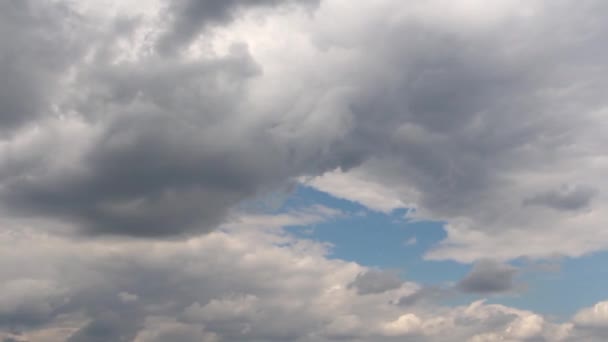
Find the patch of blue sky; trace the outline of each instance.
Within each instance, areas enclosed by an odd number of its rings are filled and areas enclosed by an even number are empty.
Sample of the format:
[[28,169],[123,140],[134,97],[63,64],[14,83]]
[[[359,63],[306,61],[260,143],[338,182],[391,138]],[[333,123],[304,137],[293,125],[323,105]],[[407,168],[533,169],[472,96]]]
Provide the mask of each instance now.
[[491,301],[524,309],[532,310],[559,319],[566,320],[582,307],[588,307],[600,301],[608,300],[608,252],[592,254],[578,258],[566,258],[551,262],[560,266],[552,270],[545,267],[519,265],[522,269],[522,275],[517,279],[528,287],[520,296],[506,296],[492,299]]
[[360,204],[335,197],[310,187],[299,186],[285,202],[282,210],[286,210],[313,205],[322,205],[342,211],[346,215],[309,227],[292,227],[287,229],[294,234],[319,241],[331,243],[333,246],[330,257],[356,262],[365,266],[387,269],[395,269],[403,273],[404,278],[424,284],[441,285],[464,276],[470,267],[449,261],[426,261],[423,257],[425,252],[445,237],[441,223],[433,222],[409,222],[404,219],[406,209],[399,209],[387,214],[370,210]]
[[[451,261],[433,261],[424,259],[424,254],[446,237],[441,222],[409,222],[404,218],[406,209],[396,210],[388,214],[371,210],[355,202],[337,198],[313,188],[300,185],[288,196],[280,200],[281,204],[270,210],[277,213],[318,205],[341,210],[345,215],[307,227],[286,227],[289,232],[300,237],[332,244],[330,257],[359,263],[365,266],[386,269],[395,269],[401,273],[404,279],[426,285],[448,287],[464,277],[471,270],[471,265],[465,265]],[[608,253],[598,253],[584,257],[545,262],[541,264],[519,260],[512,263],[521,269],[516,281],[524,287],[516,293],[492,295],[461,295],[447,299],[445,304],[462,305],[481,298],[487,298],[489,303],[496,303],[533,311],[549,315],[558,319],[567,319],[582,307],[589,306],[608,297]],[[574,291],[576,296],[568,295]]]

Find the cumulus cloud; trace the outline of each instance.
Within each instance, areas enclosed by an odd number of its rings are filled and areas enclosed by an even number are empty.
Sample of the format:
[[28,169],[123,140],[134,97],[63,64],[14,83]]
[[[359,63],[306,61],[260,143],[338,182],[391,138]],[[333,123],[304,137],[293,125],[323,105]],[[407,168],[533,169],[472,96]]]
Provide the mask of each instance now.
[[[55,112],[38,119],[37,126],[3,142],[2,192],[0,196],[6,210],[24,217],[47,217],[77,226],[87,233],[147,236],[172,235],[196,231],[208,231],[217,226],[236,205],[265,191],[279,191],[295,176],[332,169],[341,163],[330,156],[324,157],[326,144],[336,139],[330,129],[327,137],[314,142],[317,137],[305,135],[300,138],[313,144],[294,154],[303,141],[285,134],[277,121],[284,108],[260,109],[251,96],[253,81],[259,78],[262,68],[252,57],[245,43],[231,44],[225,52],[207,51],[195,56],[182,54],[167,57],[148,52],[150,36],[154,37],[156,21],[151,18],[127,19],[110,17],[93,21],[95,34],[87,46],[87,53],[72,63],[69,70],[53,70],[53,76],[67,78],[62,92],[53,98]],[[327,103],[312,103],[320,115],[331,111],[334,101],[329,97]],[[59,35],[51,46],[63,45],[69,39]],[[34,58],[40,54],[26,50],[22,59]],[[24,16],[34,16],[34,9],[24,8]],[[44,156],[33,152],[44,145]],[[26,22],[13,23],[15,31]],[[46,20],[60,20],[64,17],[49,16]],[[193,1],[193,5],[213,3]],[[35,103],[36,98],[22,102]]]
[[457,285],[458,289],[464,292],[471,293],[489,294],[492,293],[502,293],[515,290],[514,278],[517,273],[517,269],[515,267],[490,260],[483,260],[476,263],[470,273],[465,276]]
[[432,304],[444,298],[448,297],[452,295],[451,289],[432,286],[423,286],[414,292],[400,298],[397,303],[402,306],[425,305]]
[[[31,32],[31,45],[50,49],[42,55],[58,56],[53,66],[33,62],[41,53],[21,48],[19,62],[38,66],[26,69],[33,77],[7,84],[33,93],[26,102],[9,95],[1,103],[12,108],[34,105],[27,116],[11,114],[10,137],[3,139],[0,198],[6,215],[44,218],[77,227],[81,233],[147,236],[176,235],[210,231],[224,221],[234,207],[271,191],[280,191],[298,180],[380,211],[409,207],[409,218],[444,222],[448,238],[426,257],[469,262],[487,257],[490,251],[500,260],[522,256],[579,255],[608,246],[608,237],[598,232],[607,220],[600,209],[606,202],[603,193],[605,103],[600,89],[604,89],[604,59],[580,52],[600,48],[606,28],[602,23],[584,30],[582,24],[606,10],[604,2],[588,1],[582,7],[563,2],[534,1],[522,6],[503,1],[499,7],[480,3],[451,5],[451,11],[440,10],[446,3],[438,0],[407,6],[397,0],[351,6],[339,0],[321,1],[179,1],[161,4],[141,15],[94,14],[58,1],[47,5],[6,3],[7,11],[23,19],[3,21],[3,39],[11,42],[13,30],[24,34],[37,25],[48,25]],[[526,244],[516,242],[561,236],[575,227],[578,233],[572,239]],[[157,46],[181,46],[179,53],[163,54]],[[69,57],[52,49],[75,44]],[[194,39],[212,26],[215,34]],[[23,69],[3,62],[11,73]],[[43,32],[58,32],[48,39]],[[302,6],[314,12],[295,10]]]
[[[19,318],[20,312],[7,309],[0,330],[8,332],[2,338],[20,338],[27,341],[120,341],[155,342],[169,339],[177,341],[327,341],[338,340],[383,341],[408,340],[419,341],[488,340],[492,335],[497,340],[538,341],[560,341],[553,336],[572,338],[590,333],[580,325],[581,319],[577,314],[571,327],[555,323],[536,313],[481,301],[461,306],[422,305],[412,306],[399,305],[398,299],[411,295],[423,287],[405,280],[398,288],[372,294],[360,294],[349,285],[362,274],[376,271],[355,263],[329,258],[327,247],[320,243],[294,237],[280,229],[256,230],[258,234],[251,234],[252,227],[237,221],[207,235],[174,241],[109,240],[86,238],[77,239],[43,234],[35,230],[0,233],[0,266],[3,270],[0,281],[37,277],[38,281],[19,286],[27,296],[5,291],[0,292],[0,302],[3,308],[22,306],[46,308],[43,315],[27,324],[14,324]],[[31,253],[20,253],[28,245]]]
[[580,311],[575,315],[574,320],[578,325],[592,327],[608,328],[608,302],[599,302],[590,308],[586,308]]
[[379,270],[373,270],[373,269],[364,273],[358,274],[354,281],[348,286],[356,289],[358,293],[363,295],[370,294],[382,293],[386,291],[392,290],[400,287],[403,282],[397,273],[393,271]]
[[[605,185],[600,170],[606,167],[600,151],[606,142],[599,127],[604,127],[606,111],[600,95],[591,84],[603,84],[604,80],[583,71],[590,67],[604,70],[606,65],[598,59],[571,53],[599,38],[607,28],[600,24],[582,40],[553,38],[558,31],[560,37],[581,35],[581,22],[606,8],[599,2],[589,2],[584,6],[571,8],[565,3],[534,2],[521,6],[504,1],[499,11],[477,2],[474,11],[467,11],[464,4],[452,5],[452,12],[438,10],[445,2],[432,2],[406,8],[394,2],[351,10],[337,2],[328,2],[320,11],[318,18],[339,9],[344,17],[352,18],[345,26],[327,25],[315,33],[316,43],[348,51],[348,62],[360,65],[357,78],[347,78],[358,92],[352,103],[352,131],[357,133],[350,147],[369,157],[341,178],[357,191],[345,186],[333,190],[324,178],[310,184],[322,190],[360,202],[361,193],[356,184],[371,182],[397,193],[400,201],[417,210],[409,216],[414,219],[431,219],[446,223],[447,240],[427,255],[432,259],[453,259],[469,262],[496,254],[498,259],[509,259],[524,255],[538,257],[557,254],[578,255],[600,247],[606,237],[597,231],[607,220],[598,210],[606,204],[601,190]],[[561,236],[574,229],[579,232],[576,238],[541,243],[548,236]],[[578,184],[583,179],[587,185],[554,191],[563,184]],[[361,33],[347,39],[341,35],[349,30]],[[387,27],[380,18],[394,18]],[[538,241],[530,244],[516,243],[526,239]],[[568,87],[573,84],[589,85],[574,89]],[[568,108],[555,105],[563,102],[570,103]],[[583,116],[570,116],[571,109]],[[399,36],[396,32],[408,32],[407,37]],[[348,68],[343,65],[335,68],[340,71]],[[567,18],[566,26],[560,18]]]
[[334,218],[341,212],[320,206],[277,215],[239,215],[243,206],[269,193],[288,192],[296,181],[385,213],[406,207],[408,219],[443,222],[447,238],[425,255],[427,259],[478,262],[457,287],[464,292],[495,293],[511,291],[516,270],[502,262],[519,257],[576,256],[608,248],[605,147],[607,125],[605,36],[606,1],[450,2],[439,0],[406,3],[390,0],[357,3],[341,0],[171,1],[149,2],[145,10],[113,11],[117,2],[97,0],[88,6],[70,1],[5,1],[0,4],[0,71],[4,81],[0,87],[0,269],[0,327],[3,340],[82,341],[326,341],[338,339],[373,341],[412,339],[417,341],[602,340],[604,303],[580,311],[571,322],[560,324],[533,312],[480,302],[462,306],[423,305],[440,297],[433,289],[400,280],[395,274],[328,257],[328,245],[292,237],[280,228],[286,225],[306,225]]

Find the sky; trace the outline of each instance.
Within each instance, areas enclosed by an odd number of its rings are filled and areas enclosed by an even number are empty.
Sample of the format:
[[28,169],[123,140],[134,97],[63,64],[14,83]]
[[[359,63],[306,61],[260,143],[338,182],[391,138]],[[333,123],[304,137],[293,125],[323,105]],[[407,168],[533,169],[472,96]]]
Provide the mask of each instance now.
[[0,0],[0,325],[0,342],[231,342],[235,341],[330,342],[453,342],[599,342],[608,340],[608,179],[608,99],[607,1],[596,0],[359,0]]

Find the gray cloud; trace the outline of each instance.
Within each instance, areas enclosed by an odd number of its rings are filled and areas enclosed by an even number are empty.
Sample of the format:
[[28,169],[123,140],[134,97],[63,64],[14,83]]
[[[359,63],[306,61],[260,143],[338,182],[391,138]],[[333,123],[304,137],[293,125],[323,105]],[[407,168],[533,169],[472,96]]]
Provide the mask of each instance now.
[[565,185],[558,189],[545,192],[538,194],[524,200],[524,205],[532,205],[545,206],[557,210],[577,210],[588,207],[590,205],[591,201],[597,194],[597,190],[591,187],[582,185],[575,185],[571,186]]
[[[530,312],[480,302],[430,313],[420,305],[436,295],[433,289],[415,291],[395,275],[324,257],[323,247],[307,241],[291,241],[285,236],[212,232],[241,203],[282,187],[301,176],[316,176],[337,168],[357,171],[369,180],[402,192],[404,203],[414,203],[420,216],[447,223],[448,239],[430,257],[472,261],[495,253],[503,259],[530,254],[537,257],[557,252],[576,255],[608,246],[608,241],[587,242],[605,225],[587,221],[579,227],[574,209],[605,205],[602,157],[605,150],[605,73],[606,1],[535,2],[524,9],[481,4],[481,12],[458,6],[447,12],[432,0],[420,6],[404,6],[402,2],[325,2],[312,17],[299,16],[291,33],[291,12],[276,15],[269,26],[256,22],[253,37],[245,26],[217,41],[207,36],[201,51],[184,52],[209,25],[230,25],[244,10],[284,5],[295,1],[177,1],[169,3],[165,17],[131,19],[86,17],[69,3],[6,0],[0,6],[0,71],[6,80],[0,88],[0,213],[7,222],[14,219],[40,230],[51,230],[56,222],[73,224],[80,233],[149,236],[212,233],[185,241],[80,238],[76,241],[17,229],[0,235],[0,325],[3,330],[41,337],[50,328],[66,327],[70,341],[141,340],[325,341],[340,337],[372,341],[417,340],[424,341],[553,339],[547,330],[557,326]],[[516,269],[483,260],[457,285],[463,292],[494,293],[512,290]],[[595,192],[577,188],[545,192],[555,184],[568,183],[583,178]],[[565,220],[581,229],[570,240],[557,233],[572,232]],[[540,236],[543,243],[520,244]],[[558,209],[549,213],[538,206]]]
[[[487,257],[490,250],[499,252],[499,258],[506,259],[528,254],[541,257],[557,253],[577,255],[588,248],[587,237],[539,247],[510,241],[533,235],[539,239],[584,226],[590,231],[600,229],[602,220],[577,224],[568,211],[587,206],[594,197],[588,190],[569,193],[542,193],[558,182],[571,183],[573,179],[585,179],[598,195],[605,186],[595,161],[606,142],[599,128],[605,120],[604,101],[599,90],[606,86],[605,81],[590,69],[606,71],[606,64],[597,56],[606,54],[595,47],[608,28],[603,22],[584,35],[583,23],[608,9],[604,3],[589,0],[584,6],[569,6],[567,2],[547,3],[530,9],[529,16],[508,5],[483,19],[460,8],[464,17],[450,14],[431,16],[438,9],[430,5],[411,15],[417,19],[398,23],[399,28],[383,29],[381,25],[368,25],[358,39],[345,39],[330,29],[316,34],[316,42],[320,45],[360,52],[360,57],[373,66],[369,72],[361,71],[353,82],[356,94],[352,99],[352,138],[340,153],[353,153],[359,156],[355,171],[363,180],[383,184],[388,188],[400,191],[403,203],[415,203],[417,211],[414,217],[447,222],[448,239],[429,254],[429,258],[442,259],[450,258],[468,262]],[[522,205],[522,200],[531,193],[544,194],[527,202],[557,208],[558,212],[548,212],[537,205]],[[567,91],[573,83],[587,85]],[[566,26],[559,18],[569,17]],[[556,105],[565,101],[570,104],[566,107]],[[407,39],[397,32],[408,32]]]
[[[178,56],[167,58],[147,54],[134,62],[109,63],[116,56],[115,45],[123,39],[132,39],[133,30],[111,30],[115,35],[91,44],[92,62],[79,67],[73,85],[79,91],[65,94],[62,106],[78,112],[79,116],[69,117],[84,129],[74,136],[82,138],[63,145],[56,141],[51,149],[58,151],[81,145],[72,160],[52,159],[26,153],[14,156],[2,171],[5,186],[0,197],[9,211],[22,216],[49,217],[70,222],[88,233],[145,236],[174,235],[186,232],[211,230],[223,220],[230,209],[245,199],[251,199],[261,192],[280,189],[294,176],[336,168],[341,161],[319,155],[315,149],[327,148],[320,143],[312,148],[297,152],[298,142],[282,141],[281,131],[273,131],[275,113],[258,112],[248,101],[249,84],[261,71],[244,44],[233,45],[225,55],[192,60]],[[52,118],[44,120],[41,125],[63,125]],[[270,114],[270,120],[251,120],[249,116],[262,118]],[[45,154],[54,153],[46,150],[50,145],[44,142]],[[42,134],[42,140],[55,138]]]
[[438,287],[428,286],[424,286],[415,292],[406,296],[401,297],[398,301],[398,305],[407,306],[405,307],[416,305],[422,305],[436,302],[440,300],[453,295],[450,290]]
[[5,81],[0,86],[0,133],[9,134],[23,125],[44,115],[52,113],[52,99],[60,86],[62,73],[74,63],[84,50],[83,41],[88,32],[84,26],[78,36],[71,31],[72,26],[82,26],[82,18],[61,3],[23,0],[25,1],[8,0],[0,2],[0,43],[3,47],[0,53],[0,73]]
[[354,281],[348,286],[351,288],[355,288],[360,295],[381,293],[398,288],[402,285],[403,281],[396,272],[384,270],[375,270],[373,269],[357,275]]
[[495,293],[502,293],[512,291],[515,289],[514,278],[517,274],[517,270],[515,267],[489,260],[481,260],[475,264],[471,272],[458,283],[457,288],[463,292],[484,294]]
[[5,337],[3,340],[3,342],[23,342],[28,340],[24,340],[18,337]]
[[[228,208],[262,187],[272,185],[272,172],[281,173],[280,166],[273,170],[277,162],[264,155],[264,138],[259,136],[239,137],[260,141],[248,149],[222,141],[222,133],[207,125],[234,110],[226,103],[239,93],[225,93],[215,85],[222,78],[233,78],[237,84],[256,70],[246,53],[242,51],[220,60],[187,64],[162,65],[146,64],[99,67],[90,72],[99,83],[93,83],[90,96],[105,96],[101,92],[107,89],[111,92],[109,101],[132,103],[136,94],[149,101],[147,107],[127,106],[109,119],[103,133],[95,139],[95,148],[86,152],[79,161],[85,167],[77,170],[60,170],[56,175],[40,180],[18,178],[11,182],[3,196],[14,211],[21,211],[26,215],[50,215],[74,220],[94,232],[138,235],[143,236],[181,233],[199,223],[207,230],[218,224]],[[199,95],[198,84],[206,84],[206,95],[210,101],[201,103],[201,107],[190,107],[187,101]],[[89,108],[88,114],[96,115],[98,108]],[[157,74],[143,71],[148,69],[157,69]],[[178,81],[182,88],[172,86]],[[200,118],[194,114],[200,110]],[[267,166],[259,165],[266,160]]]
[[[322,7],[300,27],[310,44],[288,39],[267,47],[272,55],[292,50],[316,56],[314,61],[286,53],[279,63],[256,49],[256,38],[239,31],[226,42],[246,41],[220,51],[203,51],[198,54],[160,54],[153,48],[164,41],[186,44],[210,21],[229,26],[234,13],[258,6],[280,6],[282,1],[242,1],[179,1],[170,3],[165,20],[96,20],[93,37],[70,30],[48,46],[69,45],[73,36],[87,41],[88,59],[62,62],[52,69],[53,78],[66,78],[64,87],[52,87],[61,94],[36,95],[26,103],[56,103],[57,116],[44,115],[49,106],[36,107],[36,130],[7,141],[2,157],[0,198],[4,212],[25,217],[45,217],[71,223],[87,233],[150,236],[181,234],[214,229],[236,205],[283,186],[300,176],[319,175],[336,168],[360,170],[371,181],[416,194],[413,199],[404,194],[403,203],[415,203],[420,217],[449,222],[462,219],[469,223],[458,228],[480,232],[506,232],[519,227],[553,227],[562,218],[521,202],[529,193],[541,193],[547,186],[517,175],[528,174],[541,179],[548,165],[561,172],[552,176],[567,182],[568,171],[586,157],[570,147],[600,145],[596,133],[581,137],[580,131],[592,132],[596,118],[590,114],[574,121],[570,112],[592,113],[603,106],[603,80],[604,60],[569,52],[602,45],[605,27],[599,24],[581,40],[560,40],[553,37],[579,35],[582,20],[602,12],[603,3],[590,1],[588,5],[571,8],[566,3],[552,4],[535,13],[535,20],[506,11],[483,20],[469,13],[476,25],[460,25],[447,12],[437,17],[414,11],[388,27],[357,17],[361,13],[335,4]],[[343,11],[348,23],[359,22],[365,34],[346,35],[328,23],[333,11]],[[584,206],[586,196],[578,194],[549,201],[555,205]],[[401,5],[390,3],[385,8],[369,6],[370,13],[381,17]],[[561,92],[552,90],[584,80],[588,86]],[[26,50],[20,60],[31,65],[40,54]],[[67,15],[41,14],[41,18],[61,22]],[[560,20],[566,13],[572,18],[565,26]],[[331,51],[348,50],[348,58]],[[589,181],[594,190],[603,187],[598,182]],[[61,71],[70,64],[70,74]],[[479,243],[467,241],[452,246]],[[554,105],[568,101],[568,107]]]
[[168,1],[165,18],[168,22],[168,26],[162,37],[158,41],[158,47],[163,53],[173,52],[187,45],[202,31],[210,25],[216,25],[232,21],[237,13],[245,8],[268,7],[298,3],[313,5],[319,2],[316,0],[178,0],[176,1]]
[[139,324],[137,321],[137,316],[118,315],[113,312],[109,312],[105,313],[97,313],[97,317],[92,321],[76,332],[68,338],[67,342],[94,342],[111,341],[126,342],[133,341],[137,333],[140,329]]

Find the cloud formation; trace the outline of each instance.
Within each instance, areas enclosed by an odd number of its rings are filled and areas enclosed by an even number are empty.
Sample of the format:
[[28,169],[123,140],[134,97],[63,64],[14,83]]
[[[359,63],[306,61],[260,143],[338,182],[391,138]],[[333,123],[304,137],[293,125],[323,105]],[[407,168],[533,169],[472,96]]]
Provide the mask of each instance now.
[[470,273],[468,274],[458,283],[457,288],[463,292],[484,294],[499,293],[511,291],[515,290],[514,278],[517,273],[517,269],[510,265],[504,264],[489,260],[481,260],[475,264]]
[[[279,228],[264,230],[243,222],[267,220],[273,226],[272,217],[256,216],[230,223],[219,231],[182,241],[162,241],[78,239],[44,235],[34,230],[4,231],[0,237],[0,265],[4,271],[0,277],[4,289],[0,294],[0,338],[30,341],[100,341],[104,340],[154,342],[170,339],[177,341],[332,341],[337,340],[382,341],[412,340],[417,341],[483,341],[492,340],[537,341],[576,341],[578,336],[603,336],[589,329],[590,316],[596,309],[584,309],[568,323],[557,323],[535,313],[480,301],[454,307],[428,304],[405,306],[397,301],[418,292],[423,287],[408,281],[363,294],[351,285],[364,274],[378,274],[375,270],[350,262],[328,258],[326,245],[292,236]],[[301,214],[292,213],[292,225],[299,221]],[[25,248],[31,251],[27,255],[19,252]],[[25,314],[36,319],[23,319]]]
[[227,23],[235,19],[236,14],[248,8],[265,7],[273,7],[283,5],[303,4],[313,6],[318,3],[318,0],[179,0],[175,1],[164,1],[165,6],[163,19],[169,23],[157,42],[157,46],[161,52],[167,53],[171,53],[183,47],[188,47],[193,40],[203,31],[210,26]]
[[353,282],[348,286],[356,289],[360,295],[381,293],[401,287],[402,281],[398,274],[392,271],[373,270],[373,269],[364,273],[358,274]]
[[[10,43],[12,30],[25,34],[36,23],[47,26],[29,33],[56,63],[26,69],[32,75],[9,84],[21,93],[31,92],[26,101],[12,95],[2,101],[10,135],[3,139],[0,198],[4,212],[25,217],[41,217],[72,226],[83,233],[144,236],[180,235],[212,231],[237,205],[273,191],[281,191],[293,181],[312,178],[310,184],[384,212],[400,207],[415,208],[410,217],[446,222],[447,241],[428,253],[428,258],[469,262],[489,256],[487,250],[497,251],[496,259],[561,254],[576,256],[608,246],[608,237],[596,233],[606,220],[599,209],[605,205],[602,150],[605,116],[601,70],[605,70],[604,59],[576,52],[599,47],[606,28],[601,23],[582,32],[581,26],[606,8],[602,2],[589,1],[583,6],[535,1],[520,7],[505,1],[492,8],[477,2],[453,5],[452,11],[436,10],[446,4],[438,0],[406,7],[393,0],[353,7],[333,1],[260,1],[252,2],[176,1],[137,17],[100,14],[84,29],[89,14],[60,1],[45,5],[9,2],[7,13],[23,19],[5,21],[4,39]],[[576,226],[579,232],[574,239],[512,248],[525,234],[530,241],[561,235]],[[20,63],[33,64],[40,52],[21,49]],[[159,51],[158,45],[182,46],[169,55]],[[215,34],[194,39],[211,26]],[[2,63],[11,73],[19,70],[14,64]],[[22,106],[37,105],[22,116]],[[57,31],[50,42],[43,32]],[[337,26],[333,20],[338,14],[345,19]],[[54,48],[73,45],[70,53]]]
[[[53,115],[54,98],[59,92],[56,86],[60,84],[65,73],[81,55],[84,48],[83,37],[72,30],[74,26],[82,26],[82,19],[67,6],[50,4],[46,2],[30,1],[3,1],[0,5],[0,43],[3,47],[0,57],[0,72],[5,80],[0,87],[0,137],[8,136],[21,126],[46,115]],[[86,35],[86,28],[81,34]]]
[[460,306],[441,306],[442,290],[402,280],[396,274],[329,257],[327,245],[289,235],[281,227],[314,224],[341,215],[340,211],[320,206],[279,214],[242,215],[243,208],[269,194],[286,193],[299,182],[383,213],[406,207],[407,219],[443,222],[447,238],[426,253],[427,259],[475,263],[472,271],[455,286],[465,293],[493,294],[512,291],[517,270],[505,262],[522,257],[537,259],[558,255],[576,257],[608,248],[606,158],[608,119],[605,37],[608,32],[608,3],[599,0],[569,1],[413,1],[383,0],[357,3],[341,0],[188,0],[149,2],[145,10],[117,11],[117,1],[95,0],[89,5],[68,1],[7,0],[0,3],[0,143],[0,337],[6,341],[315,341],[347,340],[370,341],[603,341],[606,336],[606,302],[584,309],[563,324],[536,313],[479,301]]

